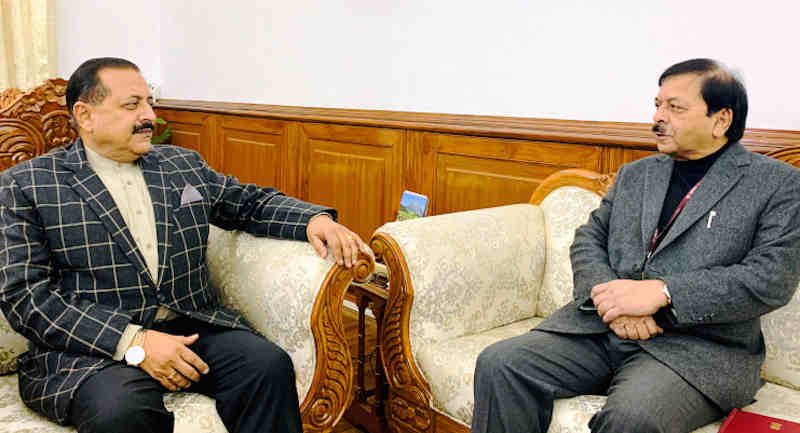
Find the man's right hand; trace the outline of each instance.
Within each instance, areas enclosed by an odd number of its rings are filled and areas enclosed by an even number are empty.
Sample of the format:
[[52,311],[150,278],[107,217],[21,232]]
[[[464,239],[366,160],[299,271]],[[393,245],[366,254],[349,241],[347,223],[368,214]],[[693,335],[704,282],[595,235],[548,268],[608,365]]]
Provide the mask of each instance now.
[[200,374],[206,374],[210,371],[208,365],[196,354],[187,347],[193,344],[199,338],[198,334],[187,336],[172,335],[152,330],[146,330],[144,341],[145,358],[139,366],[152,377],[170,391],[176,391],[187,388],[194,382],[200,381]]
[[663,334],[663,329],[657,325],[652,316],[620,316],[608,325],[620,339],[641,340],[647,340],[659,334]]

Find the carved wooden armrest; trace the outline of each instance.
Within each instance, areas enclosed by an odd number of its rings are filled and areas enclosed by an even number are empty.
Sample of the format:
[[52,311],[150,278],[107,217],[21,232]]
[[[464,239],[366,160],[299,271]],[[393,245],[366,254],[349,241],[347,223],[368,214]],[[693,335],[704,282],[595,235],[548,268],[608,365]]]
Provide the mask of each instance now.
[[353,379],[353,364],[345,337],[341,309],[345,293],[352,281],[366,281],[374,269],[374,258],[362,253],[352,268],[337,265],[330,259],[321,259],[311,245],[305,242],[259,238],[240,232],[228,232],[212,227],[207,258],[212,284],[219,289],[222,303],[241,312],[253,327],[288,352],[292,359],[296,372],[304,432],[329,432],[339,420],[352,399]]

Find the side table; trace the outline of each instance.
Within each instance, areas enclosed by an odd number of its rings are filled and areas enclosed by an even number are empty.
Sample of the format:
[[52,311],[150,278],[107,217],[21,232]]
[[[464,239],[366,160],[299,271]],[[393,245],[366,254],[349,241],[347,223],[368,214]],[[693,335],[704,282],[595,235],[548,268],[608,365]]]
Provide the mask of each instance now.
[[[348,299],[354,297],[358,310],[358,334],[357,351],[355,363],[356,373],[355,395],[351,405],[344,415],[348,422],[355,426],[365,429],[370,433],[388,433],[388,429],[385,414],[385,402],[387,394],[387,384],[383,373],[379,338],[386,301],[388,297],[388,281],[383,273],[376,272],[371,280],[365,283],[353,282],[348,290]],[[369,348],[370,354],[366,353],[367,309],[371,310],[375,319],[376,325],[375,346]],[[375,357],[373,366],[374,386],[368,390],[365,374],[365,367],[371,362],[367,359],[370,355]]]

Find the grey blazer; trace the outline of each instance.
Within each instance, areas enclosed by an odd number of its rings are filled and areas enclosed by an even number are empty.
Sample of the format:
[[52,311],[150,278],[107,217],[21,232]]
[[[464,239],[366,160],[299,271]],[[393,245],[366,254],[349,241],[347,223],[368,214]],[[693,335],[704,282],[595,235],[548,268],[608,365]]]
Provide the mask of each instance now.
[[748,404],[760,386],[760,367],[764,359],[765,349],[759,317],[788,303],[800,280],[800,170],[779,161],[750,152],[737,143],[729,147],[709,170],[698,189],[648,262],[644,260],[648,242],[657,224],[673,167],[672,159],[665,155],[652,156],[626,165],[619,170],[614,185],[586,223],[577,230],[571,252],[574,281],[574,301],[550,316],[536,329],[573,334],[603,333],[609,330],[597,315],[580,312],[577,307],[587,300],[594,285],[616,279],[661,279],[668,285],[672,299],[671,306],[658,312],[655,317],[665,330],[664,334],[639,343],[643,349],[675,371],[725,411]]

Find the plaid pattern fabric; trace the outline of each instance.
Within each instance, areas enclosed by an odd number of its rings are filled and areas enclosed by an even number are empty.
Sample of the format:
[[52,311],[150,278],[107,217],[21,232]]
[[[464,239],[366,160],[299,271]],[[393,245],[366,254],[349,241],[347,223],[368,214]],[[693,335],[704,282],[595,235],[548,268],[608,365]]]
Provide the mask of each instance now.
[[256,235],[306,240],[306,226],[311,217],[324,211],[336,217],[332,209],[311,205],[283,195],[277,190],[240,184],[235,178],[224,176],[210,169],[196,152],[172,146],[157,146],[139,160],[152,200],[155,214],[159,256],[158,275],[152,277],[142,256],[109,192],[87,162],[81,139],[71,145],[13,167],[0,174],[0,305],[12,326],[30,340],[29,351],[20,357],[20,393],[29,407],[62,424],[67,422],[71,400],[78,386],[96,371],[114,362],[111,357],[127,324],[151,325],[160,304],[183,315],[224,327],[249,329],[240,315],[219,306],[209,281],[205,258],[210,223],[226,229],[244,230]]

